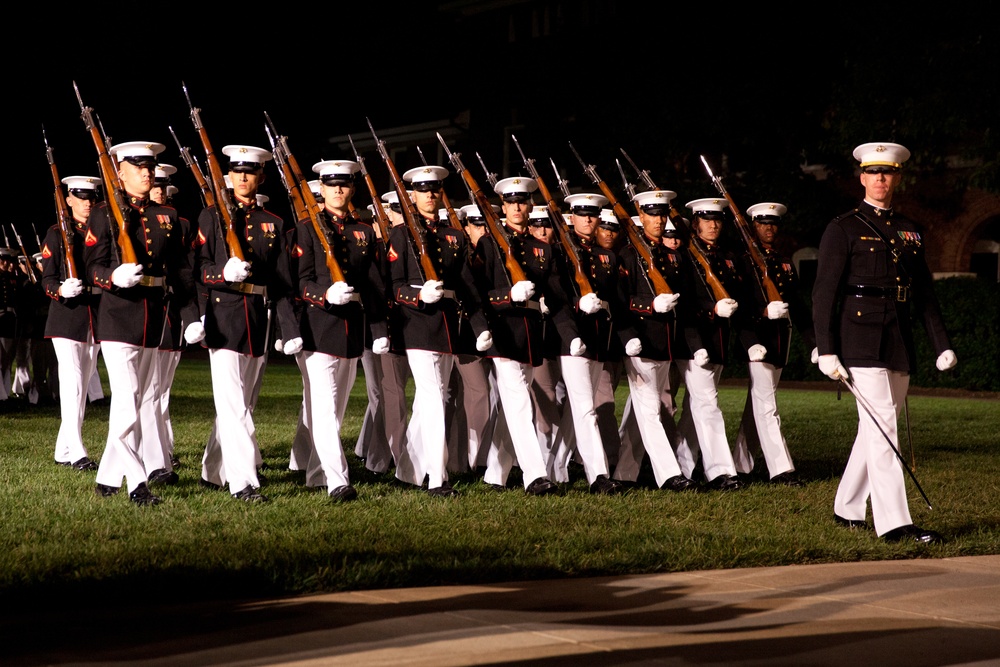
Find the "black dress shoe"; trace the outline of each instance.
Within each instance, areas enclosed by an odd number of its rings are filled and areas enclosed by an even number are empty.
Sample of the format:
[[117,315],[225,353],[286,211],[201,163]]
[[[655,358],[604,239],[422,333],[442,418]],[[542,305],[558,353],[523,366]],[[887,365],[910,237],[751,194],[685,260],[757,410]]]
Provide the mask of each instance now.
[[847,519],[836,514],[834,514],[834,519],[836,523],[842,526],[853,530],[856,529],[868,529],[868,524],[863,520],[853,520]]
[[223,490],[223,486],[214,483],[207,480],[203,478],[200,478],[199,485],[204,488],[212,490],[219,491]]
[[784,472],[770,479],[770,483],[793,487],[800,487],[804,486],[803,482],[799,479],[791,472]]
[[559,487],[552,481],[545,477],[540,477],[529,484],[526,488],[526,493],[535,496],[558,495],[559,491]]
[[352,485],[343,485],[333,490],[329,495],[331,501],[339,503],[351,501],[357,499],[357,491]]
[[79,471],[92,471],[97,470],[98,466],[97,463],[85,456],[71,464],[72,468]]
[[249,503],[262,503],[270,501],[267,497],[260,493],[258,489],[250,485],[249,485],[234,495],[234,498]]
[[722,491],[734,491],[742,489],[744,485],[735,477],[723,474],[709,481],[706,486],[708,489]]
[[180,467],[181,464],[179,458],[175,455],[171,455],[171,462],[172,468],[175,468]]
[[601,475],[596,478],[594,482],[590,487],[590,493],[598,495],[620,495],[624,493],[625,489],[623,485],[618,481],[610,478],[606,475]]
[[698,489],[698,484],[682,475],[677,475],[666,480],[659,489],[677,492],[690,491],[694,491]]
[[98,483],[96,486],[95,491],[98,496],[105,497],[110,497],[116,495],[119,491],[121,487],[110,486]]
[[151,493],[146,483],[141,483],[138,487],[129,494],[130,501],[139,506],[150,506],[159,504],[162,500]]
[[60,466],[68,467],[73,466],[71,462],[60,461],[56,460],[55,463]]
[[436,497],[455,497],[459,496],[459,492],[451,486],[448,482],[444,482],[441,486],[427,489],[429,495]]
[[934,531],[922,529],[912,524],[896,528],[882,535],[881,538],[888,542],[912,541],[921,544],[943,543],[944,539],[943,536]]
[[153,485],[174,485],[179,481],[179,477],[177,473],[171,470],[163,468],[154,471],[148,475],[147,480],[148,484]]
[[484,483],[488,490],[498,493],[502,493],[507,491],[507,487],[503,485],[497,484],[488,483]]

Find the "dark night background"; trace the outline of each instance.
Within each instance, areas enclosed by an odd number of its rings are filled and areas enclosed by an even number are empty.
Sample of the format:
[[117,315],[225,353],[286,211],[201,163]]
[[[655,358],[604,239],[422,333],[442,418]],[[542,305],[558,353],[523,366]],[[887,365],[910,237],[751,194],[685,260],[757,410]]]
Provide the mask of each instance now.
[[[525,172],[509,138],[513,131],[553,190],[557,189],[548,158],[554,158],[573,190],[592,189],[567,146],[569,141],[617,193],[622,189],[615,162],[621,147],[664,188],[678,191],[678,203],[716,194],[697,156],[704,153],[743,209],[759,200],[789,203],[789,230],[803,244],[816,243],[823,225],[860,195],[850,151],[858,144],[878,140],[901,142],[913,151],[908,192],[927,175],[961,163],[947,183],[955,194],[971,186],[997,193],[1000,53],[996,20],[984,9],[909,11],[899,4],[846,5],[835,13],[831,5],[793,5],[789,10],[723,10],[720,6],[652,9],[630,2],[455,2],[395,7],[388,3],[228,5],[128,6],[127,14],[93,5],[60,12],[48,7],[28,8],[24,24],[8,24],[5,46],[8,153],[13,159],[13,221],[32,247],[30,225],[41,235],[54,220],[53,187],[42,140],[43,124],[61,175],[98,175],[95,149],[80,117],[73,80],[114,141],[151,140],[168,146],[160,160],[177,166],[178,209],[194,218],[200,205],[194,180],[182,162],[168,125],[201,161],[204,157],[180,84],[185,81],[217,154],[225,144],[244,143],[268,147],[263,114],[268,112],[305,171],[317,160],[351,156],[344,147],[329,144],[330,137],[354,137],[381,192],[392,188],[387,172],[371,143],[366,118],[381,132],[445,120],[457,128],[453,146],[477,180],[486,183],[476,153],[501,177]],[[269,208],[288,217],[287,198],[272,167],[261,192],[271,197]],[[419,164],[417,152],[401,150],[395,159],[400,172]],[[465,188],[453,177],[447,187],[453,203],[466,204]],[[819,182],[801,167],[825,164],[831,178]],[[442,160],[432,135],[421,147],[431,161]],[[363,187],[354,201],[369,203]]]

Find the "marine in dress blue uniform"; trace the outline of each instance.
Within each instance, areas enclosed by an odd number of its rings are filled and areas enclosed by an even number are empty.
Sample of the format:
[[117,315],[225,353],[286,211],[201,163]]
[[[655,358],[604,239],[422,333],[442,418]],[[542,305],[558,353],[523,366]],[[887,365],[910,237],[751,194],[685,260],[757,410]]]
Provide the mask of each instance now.
[[67,189],[65,197],[72,217],[67,235],[76,275],[69,277],[67,253],[59,225],[53,225],[46,233],[42,246],[42,287],[50,300],[45,336],[51,339],[58,363],[60,412],[61,422],[55,445],[55,462],[81,470],[97,470],[97,464],[90,459],[82,435],[89,381],[96,368],[99,349],[94,333],[99,294],[84,279],[86,275],[83,254],[87,220],[97,197],[101,179],[96,177],[72,176],[61,179]]
[[255,192],[264,174],[264,163],[272,158],[271,152],[254,146],[228,145],[221,150],[229,159],[229,175],[233,188],[232,224],[244,259],[230,255],[223,234],[220,214],[216,206],[204,209],[198,217],[198,279],[207,296],[204,314],[205,346],[209,349],[217,423],[216,439],[210,440],[203,457],[202,480],[219,487],[228,484],[230,493],[237,499],[249,502],[263,502],[268,500],[259,490],[260,484],[257,474],[258,453],[253,417],[262,364],[266,358],[270,325],[269,310],[273,302],[284,339],[284,353],[291,354],[301,349],[302,341],[293,311],[292,300],[295,287],[291,253],[295,240],[295,228],[287,228],[281,218],[259,207]]
[[936,367],[943,372],[958,363],[947,334],[934,291],[933,279],[926,264],[921,228],[893,209],[893,195],[899,184],[902,165],[910,158],[910,151],[899,143],[873,142],[857,146],[852,154],[860,164],[860,181],[865,191],[864,201],[829,223],[820,241],[816,281],[813,288],[813,317],[821,371],[835,380],[848,381],[867,404],[874,418],[859,405],[858,431],[834,501],[834,517],[840,523],[851,527],[864,526],[869,499],[876,533],[887,541],[941,542],[941,534],[914,525],[908,507],[902,463],[899,454],[897,424],[916,362],[912,332],[913,320],[920,320],[937,355]]

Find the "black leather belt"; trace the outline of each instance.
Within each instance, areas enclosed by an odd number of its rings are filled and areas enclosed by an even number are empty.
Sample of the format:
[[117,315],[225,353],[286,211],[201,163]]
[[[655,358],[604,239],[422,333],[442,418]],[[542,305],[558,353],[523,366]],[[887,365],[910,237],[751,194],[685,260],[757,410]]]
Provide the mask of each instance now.
[[850,296],[883,298],[901,302],[907,302],[910,297],[910,290],[909,286],[893,286],[887,287],[863,285],[846,285],[845,294]]

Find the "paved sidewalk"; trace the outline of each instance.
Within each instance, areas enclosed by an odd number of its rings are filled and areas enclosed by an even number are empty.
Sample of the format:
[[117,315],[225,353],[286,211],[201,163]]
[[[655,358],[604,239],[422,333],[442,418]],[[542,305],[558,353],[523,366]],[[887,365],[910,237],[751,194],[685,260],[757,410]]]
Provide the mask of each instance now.
[[[328,594],[242,605],[176,606],[128,620],[118,607],[86,614],[92,630],[85,647],[72,647],[58,640],[54,626],[43,629],[50,642],[30,655],[15,656],[14,664],[216,665],[387,666],[532,665],[785,665],[890,666],[1000,665],[1000,556],[808,565],[634,576],[571,579],[476,586],[429,587]],[[25,625],[47,619],[22,619]]]

